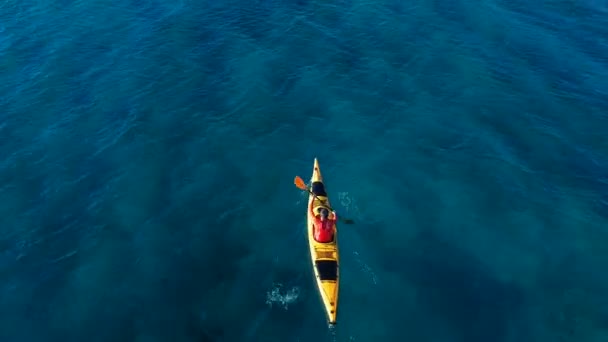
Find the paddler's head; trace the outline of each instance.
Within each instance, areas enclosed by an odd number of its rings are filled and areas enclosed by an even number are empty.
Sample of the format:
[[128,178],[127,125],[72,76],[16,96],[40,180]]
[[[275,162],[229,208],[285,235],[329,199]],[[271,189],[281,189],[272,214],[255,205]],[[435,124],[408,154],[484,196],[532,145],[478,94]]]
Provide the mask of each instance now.
[[325,208],[321,208],[319,211],[321,218],[322,222],[323,221],[327,220],[329,214],[329,210]]

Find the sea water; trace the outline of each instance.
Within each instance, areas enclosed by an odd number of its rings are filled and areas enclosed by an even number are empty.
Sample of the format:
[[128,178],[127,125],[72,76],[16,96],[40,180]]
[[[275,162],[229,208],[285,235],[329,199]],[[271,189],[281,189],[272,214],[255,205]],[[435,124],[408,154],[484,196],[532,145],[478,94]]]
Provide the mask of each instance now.
[[[536,2],[516,0],[463,1],[418,0],[168,1],[5,1],[0,6],[0,341],[469,341],[606,341],[608,337],[608,138],[608,2],[599,0]],[[338,325],[329,330],[312,276],[305,231],[306,196],[291,183],[296,175],[309,179],[314,157],[318,157],[330,198],[341,217],[354,219],[355,225],[339,225],[341,276]]]

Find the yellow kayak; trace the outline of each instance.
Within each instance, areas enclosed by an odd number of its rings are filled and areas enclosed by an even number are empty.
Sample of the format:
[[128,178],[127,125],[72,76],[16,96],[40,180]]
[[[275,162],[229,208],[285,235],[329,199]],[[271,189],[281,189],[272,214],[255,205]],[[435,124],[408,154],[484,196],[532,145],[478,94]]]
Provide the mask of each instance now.
[[315,218],[310,210],[311,206],[315,215],[323,208],[331,210],[329,199],[325,189],[322,176],[317,159],[315,157],[313,171],[309,189],[310,190],[307,213],[308,238],[312,263],[317,286],[330,324],[335,324],[337,316],[339,281],[339,256],[337,236],[337,225],[334,224],[334,231],[333,238],[330,242],[322,243],[316,241],[314,237],[314,224]]

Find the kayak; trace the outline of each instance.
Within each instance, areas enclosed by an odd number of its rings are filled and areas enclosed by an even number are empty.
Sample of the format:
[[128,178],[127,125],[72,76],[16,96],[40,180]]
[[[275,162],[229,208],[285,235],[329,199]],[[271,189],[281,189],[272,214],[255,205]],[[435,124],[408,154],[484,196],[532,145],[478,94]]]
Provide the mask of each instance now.
[[328,322],[331,324],[336,324],[337,313],[339,282],[339,256],[337,236],[337,227],[335,225],[333,241],[326,243],[322,243],[315,241],[313,233],[313,225],[314,219],[313,215],[310,211],[311,204],[315,213],[321,208],[326,208],[331,211],[328,195],[326,192],[318,161],[315,157],[313,171],[309,189],[310,190],[307,213],[308,239],[309,243],[311,259],[317,287],[321,297],[323,305],[327,315]]

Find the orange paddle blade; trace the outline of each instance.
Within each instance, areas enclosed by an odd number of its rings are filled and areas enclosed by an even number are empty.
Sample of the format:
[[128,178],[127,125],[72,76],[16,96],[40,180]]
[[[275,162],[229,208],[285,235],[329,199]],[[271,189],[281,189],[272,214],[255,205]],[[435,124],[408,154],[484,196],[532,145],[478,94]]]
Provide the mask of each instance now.
[[294,183],[296,186],[297,187],[303,190],[307,190],[308,188],[306,184],[301,177],[297,176],[294,179]]

